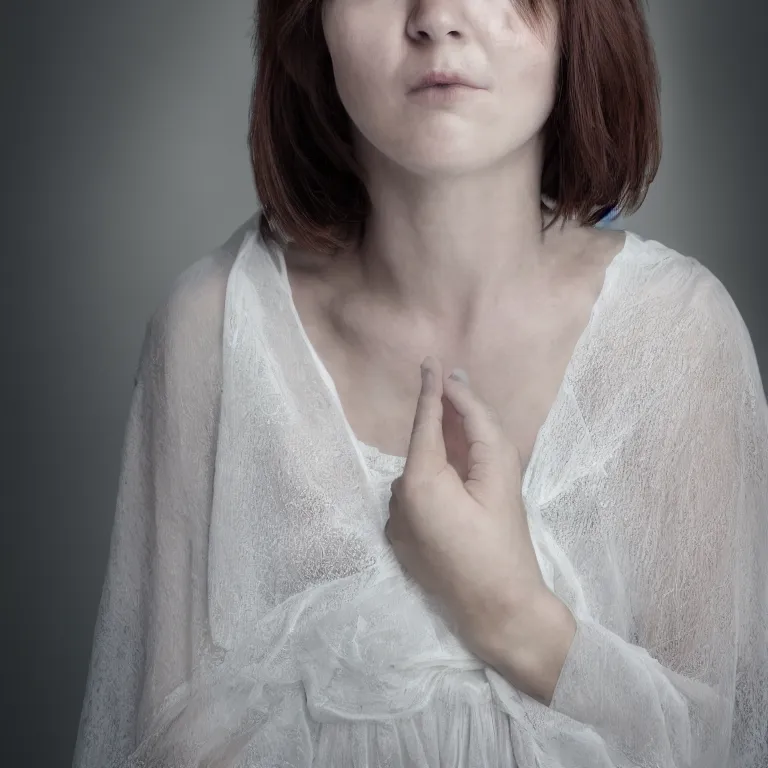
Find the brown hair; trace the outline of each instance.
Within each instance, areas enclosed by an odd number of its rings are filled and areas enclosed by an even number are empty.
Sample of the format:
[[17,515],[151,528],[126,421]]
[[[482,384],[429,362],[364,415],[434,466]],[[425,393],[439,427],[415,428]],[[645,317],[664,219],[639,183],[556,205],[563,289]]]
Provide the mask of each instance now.
[[[584,224],[594,225],[613,209],[630,214],[640,207],[659,167],[661,148],[658,70],[640,0],[518,0],[532,26],[553,8],[558,14],[561,55],[555,105],[544,128],[544,156],[541,191],[552,203],[553,221],[573,217]],[[260,232],[267,242],[295,241],[304,247],[330,256],[361,238],[371,205],[352,146],[351,122],[336,91],[331,62],[321,24],[322,0],[257,0],[255,43],[257,74],[252,95],[248,141],[256,189],[261,202]]]

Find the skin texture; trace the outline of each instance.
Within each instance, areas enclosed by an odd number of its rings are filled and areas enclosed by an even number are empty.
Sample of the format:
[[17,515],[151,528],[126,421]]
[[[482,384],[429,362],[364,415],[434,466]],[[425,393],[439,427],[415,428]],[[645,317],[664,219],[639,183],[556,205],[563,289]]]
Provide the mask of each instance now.
[[[623,234],[580,226],[575,222],[553,227],[542,237],[540,200],[541,130],[553,105],[558,61],[557,28],[554,16],[533,30],[510,0],[327,0],[323,8],[323,27],[341,100],[349,113],[373,205],[363,244],[331,262],[290,248],[285,255],[297,309],[310,338],[334,380],[350,423],[360,439],[390,454],[405,456],[420,385],[419,366],[427,354],[438,357],[447,370],[457,366],[469,371],[476,391],[496,408],[526,467],[537,433],[550,408],[575,345],[601,287],[606,265],[623,245]],[[483,87],[446,106],[427,106],[408,94],[422,75],[433,68],[460,70]]]
[[[546,586],[536,558],[521,492],[519,452],[503,431],[498,414],[473,392],[471,385],[443,375],[439,361],[429,356],[422,366],[422,383],[404,473],[393,482],[386,533],[399,562],[424,589],[439,599],[448,610],[455,631],[478,656],[493,666],[520,690],[549,704],[576,631],[576,623],[568,608]],[[468,445],[459,469],[451,464],[445,444],[452,430],[461,430]],[[451,403],[461,420],[448,425],[443,423],[443,399]]]
[[[358,438],[387,452],[409,456],[401,483],[394,483],[389,534],[402,564],[427,591],[436,591],[452,611],[458,631],[482,657],[523,691],[549,702],[576,628],[571,613],[541,582],[519,490],[521,475],[602,284],[605,268],[623,245],[624,234],[601,231],[572,222],[542,232],[541,193],[542,129],[554,103],[558,62],[557,25],[554,16],[532,29],[510,0],[326,0],[322,21],[339,94],[354,126],[355,148],[364,168],[373,208],[362,244],[329,264],[299,251],[285,253],[294,300],[307,334],[336,384],[348,420]],[[472,385],[465,391],[483,431],[496,437],[488,443],[515,482],[487,498],[482,527],[466,483],[472,481],[472,441],[460,402],[452,400],[445,376],[456,366],[466,369]],[[413,97],[412,88],[429,69],[458,70],[481,87],[439,106]],[[434,449],[413,441],[414,428],[426,411],[439,428]],[[426,398],[418,368],[429,357],[442,384]],[[440,472],[423,459],[429,450],[443,463]]]
[[[338,92],[355,128],[356,151],[368,174],[366,181],[374,206],[367,239],[357,258],[366,259],[366,282],[377,294],[402,311],[418,313],[456,335],[469,334],[504,285],[528,282],[548,265],[561,239],[554,235],[542,244],[540,204],[541,130],[553,106],[558,58],[554,18],[540,30],[529,29],[510,0],[331,0],[324,5],[324,31],[331,56]],[[427,106],[408,93],[421,76],[433,68],[459,70],[484,88],[470,91],[451,105]]]

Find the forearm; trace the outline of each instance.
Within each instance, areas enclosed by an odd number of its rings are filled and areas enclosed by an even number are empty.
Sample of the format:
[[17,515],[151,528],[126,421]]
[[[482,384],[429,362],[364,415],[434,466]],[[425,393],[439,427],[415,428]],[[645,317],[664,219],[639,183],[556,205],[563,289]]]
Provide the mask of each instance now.
[[508,610],[496,628],[486,634],[480,653],[484,661],[492,666],[518,690],[549,706],[564,664],[576,633],[576,622],[570,610],[560,599],[547,590],[540,598],[532,601],[528,606]]

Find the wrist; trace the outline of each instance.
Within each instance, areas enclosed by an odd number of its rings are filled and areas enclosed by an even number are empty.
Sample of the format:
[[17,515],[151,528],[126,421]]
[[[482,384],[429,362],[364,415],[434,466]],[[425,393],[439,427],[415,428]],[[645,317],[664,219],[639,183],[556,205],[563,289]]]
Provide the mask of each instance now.
[[576,620],[568,607],[547,588],[526,604],[506,613],[495,632],[489,633],[484,644],[482,659],[492,666],[516,688],[548,706],[577,630]]

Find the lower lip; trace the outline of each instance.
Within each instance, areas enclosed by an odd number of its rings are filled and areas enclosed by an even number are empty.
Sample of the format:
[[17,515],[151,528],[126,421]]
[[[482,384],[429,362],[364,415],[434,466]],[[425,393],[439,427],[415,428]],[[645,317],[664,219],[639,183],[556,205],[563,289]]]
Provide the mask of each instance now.
[[480,89],[458,84],[441,86],[431,86],[415,90],[410,92],[409,96],[413,99],[421,103],[433,105],[440,105],[454,103],[474,93],[478,93]]

